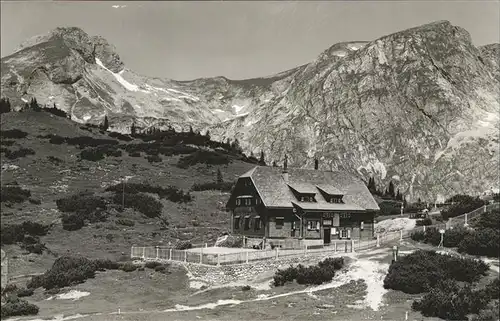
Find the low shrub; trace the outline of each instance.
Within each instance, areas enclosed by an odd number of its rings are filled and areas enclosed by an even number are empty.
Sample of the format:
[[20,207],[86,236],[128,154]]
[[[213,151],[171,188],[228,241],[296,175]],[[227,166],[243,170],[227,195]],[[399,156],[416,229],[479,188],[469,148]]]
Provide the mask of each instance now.
[[432,220],[430,218],[426,218],[424,219],[416,220],[416,226],[427,226],[432,225]]
[[174,245],[174,247],[172,248],[179,250],[191,249],[192,247],[192,246],[191,242],[187,241],[177,241]]
[[136,151],[132,152],[130,152],[127,154],[131,157],[141,157],[141,153]]
[[4,154],[6,158],[10,159],[11,160],[28,156],[29,155],[35,155],[35,151],[33,149],[27,148],[21,148],[19,149],[14,151],[8,150],[6,150]]
[[466,234],[460,242],[458,246],[458,251],[461,252],[473,255],[487,256],[492,257],[500,257],[500,230],[490,228],[486,228]]
[[25,297],[32,296],[34,293],[34,289],[24,288],[20,289],[16,293],[18,297]]
[[[46,235],[50,229],[50,225],[44,225],[39,223],[28,221],[26,221],[20,224],[7,224],[2,226],[0,236],[2,245],[14,244],[20,242],[28,244],[33,244],[37,242],[29,242],[30,238],[38,239],[37,237]],[[27,241],[24,240],[27,239]]]
[[235,184],[232,182],[208,182],[206,183],[194,184],[191,189],[195,191],[218,190],[226,192],[230,192]]
[[79,193],[66,197],[56,200],[56,204],[58,209],[62,212],[84,212],[85,214],[90,213],[99,209],[106,209],[106,203],[104,198],[87,193]]
[[127,135],[126,135],[116,132],[109,132],[108,135],[110,137],[118,139],[124,141],[131,141],[134,139]]
[[37,199],[30,198],[29,201],[30,203],[36,205],[40,205],[41,203],[41,201]]
[[311,284],[318,285],[332,280],[335,275],[335,272],[344,266],[344,260],[341,256],[340,258],[329,258],[320,262],[315,266],[303,267],[305,266],[299,264],[297,267],[291,266],[289,268],[282,270],[278,270],[275,274],[273,279],[275,286],[282,286],[289,282],[296,280],[298,284]]
[[467,195],[456,195],[449,200],[453,200],[456,203],[441,211],[441,216],[446,220],[463,214],[468,213],[478,208],[479,208],[486,203],[478,197],[474,197]]
[[38,314],[39,310],[38,306],[29,303],[28,301],[19,299],[18,297],[9,296],[6,301],[8,301],[2,305],[1,310],[1,317],[4,318],[14,316],[19,316],[34,315]]
[[167,187],[154,186],[144,183],[128,183],[124,185],[120,183],[115,185],[107,187],[106,191],[112,191],[116,193],[122,193],[124,189],[126,193],[129,194],[147,193],[156,194],[161,198],[165,198],[173,202],[182,203],[186,203],[191,201],[192,197],[189,192],[185,193],[182,189],[179,189],[174,186],[165,186]]
[[251,287],[248,285],[244,285],[246,286],[242,286],[242,291],[247,291],[251,290]]
[[57,157],[53,156],[47,156],[47,159],[52,163],[58,165],[64,162],[63,160]]
[[472,220],[471,225],[472,226],[477,229],[482,229],[489,228],[493,229],[500,230],[500,209],[496,209],[491,211],[484,213],[481,214],[478,219]]
[[467,320],[467,315],[473,313],[477,313],[487,305],[490,300],[482,291],[473,291],[469,285],[461,286],[455,281],[449,280],[438,282],[437,286],[424,295],[422,299],[413,302],[412,309],[419,311],[426,317],[439,317],[448,320]]
[[479,311],[479,313],[471,317],[470,321],[496,321],[500,320],[500,302],[497,298],[496,300],[492,300],[486,307]]
[[116,224],[127,226],[129,226],[130,227],[135,225],[135,221],[134,221],[130,219],[126,219],[122,218],[123,219],[118,219],[116,220]]
[[5,146],[12,146],[15,142],[16,141],[10,140],[2,140],[4,139],[0,140],[0,145]]
[[147,162],[151,163],[162,162],[162,158],[158,155],[150,155],[145,158],[149,161]]
[[22,203],[27,200],[31,197],[31,192],[18,186],[3,186],[1,187],[0,198],[0,202],[21,203]]
[[163,265],[158,265],[160,266],[156,266],[154,269],[155,272],[164,273],[168,272],[167,271],[167,267]]
[[230,157],[226,155],[218,152],[205,150],[197,150],[197,151],[186,156],[180,158],[177,164],[178,168],[183,168],[185,169],[190,167],[199,163],[201,164],[214,165],[226,165],[231,162]]
[[62,217],[62,225],[63,229],[69,231],[73,231],[78,230],[84,227],[85,223],[83,218],[80,214],[76,213],[64,213]]
[[80,153],[80,159],[84,160],[93,161],[97,161],[101,160],[105,158],[105,154],[104,151],[98,148],[89,148],[82,150]]
[[441,281],[448,280],[453,280],[471,283],[477,281],[489,270],[489,266],[482,261],[468,258],[461,258],[437,253],[433,251],[428,251],[420,250],[402,257],[397,261],[392,263],[384,280],[384,288],[403,291],[403,292],[413,294],[428,292]]
[[14,139],[19,139],[24,138],[28,136],[28,133],[25,132],[17,129],[13,129],[11,130],[0,130],[0,136],[1,138]]
[[122,264],[121,263],[120,269],[125,272],[132,272],[136,270],[137,270],[137,266],[130,262],[126,262]]
[[[124,199],[124,206],[127,208],[131,208],[151,218],[159,217],[161,215],[163,208],[163,204],[159,201],[153,197],[143,193],[131,194],[133,193],[126,193]],[[118,205],[121,205],[123,201],[123,195],[120,193],[116,193],[113,198],[113,202]]]
[[87,279],[95,277],[95,272],[107,269],[114,269],[119,268],[117,264],[108,260],[92,260],[81,257],[63,256],[56,259],[51,268],[42,275],[32,277],[30,281],[27,284],[27,288],[34,289],[41,287],[47,290],[69,286],[80,283],[82,283]]

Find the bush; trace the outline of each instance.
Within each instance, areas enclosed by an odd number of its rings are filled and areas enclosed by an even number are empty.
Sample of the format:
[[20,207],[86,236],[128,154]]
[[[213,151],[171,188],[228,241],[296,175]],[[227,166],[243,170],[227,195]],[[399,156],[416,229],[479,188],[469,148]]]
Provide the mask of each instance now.
[[130,262],[126,262],[121,265],[120,269],[125,272],[132,272],[136,270],[137,270],[137,266]]
[[32,296],[34,293],[34,289],[24,288],[17,290],[17,296],[20,297],[25,297]]
[[22,203],[23,202],[27,200],[31,197],[31,192],[18,186],[2,186],[1,189],[0,202]]
[[114,269],[118,268],[117,264],[108,260],[92,260],[81,257],[64,256],[56,259],[51,268],[42,275],[32,277],[28,283],[26,288],[33,289],[42,287],[48,290],[70,286],[75,284],[82,283],[87,279],[95,277],[95,272],[106,269]]
[[432,225],[432,220],[429,218],[424,218],[426,219],[417,220],[416,222],[416,226],[427,226]]
[[148,261],[145,263],[145,267],[150,269],[154,269],[159,266],[162,266],[163,264],[159,262],[155,261]]
[[484,309],[483,309],[478,313],[480,314],[474,315],[471,319],[471,321],[498,321],[500,318],[500,308],[499,299],[491,301]]
[[[47,234],[50,228],[50,225],[43,225],[39,223],[28,221],[26,221],[21,224],[13,224],[9,225],[7,224],[2,226],[0,236],[2,245],[14,244],[18,242],[24,242],[26,238],[34,237],[43,236]],[[27,243],[33,243],[31,242],[25,242]]]
[[197,150],[197,151],[187,156],[181,157],[178,162],[177,166],[185,169],[190,167],[199,163],[203,164],[212,165],[226,165],[230,163],[230,158],[226,155],[222,154],[218,152],[203,150]]
[[127,135],[126,135],[116,132],[109,132],[108,135],[110,137],[118,139],[124,141],[131,141],[134,139]]
[[120,225],[128,226],[130,227],[135,225],[135,222],[133,220],[127,219],[120,219],[116,220],[116,223]]
[[460,242],[458,246],[458,251],[474,255],[486,256],[493,257],[498,257],[500,252],[500,230],[497,230],[489,228],[485,228],[477,231],[466,234]]
[[397,261],[392,263],[384,280],[384,288],[403,291],[403,292],[413,294],[428,292],[440,282],[438,281],[453,280],[471,283],[477,281],[489,270],[489,266],[482,261],[468,258],[460,258],[448,255],[439,254],[433,251],[426,251],[420,250],[402,257]]
[[5,157],[11,160],[28,156],[29,155],[35,155],[35,151],[31,149],[27,148],[21,148],[18,150],[13,151],[7,150],[5,152]]
[[56,204],[58,209],[63,212],[82,212],[86,214],[93,212],[99,209],[106,209],[106,203],[104,198],[96,196],[86,193],[80,193],[76,194],[56,200]]
[[289,268],[282,270],[278,270],[275,274],[273,279],[275,286],[282,286],[288,282],[295,280],[300,284],[311,284],[318,285],[332,280],[335,275],[335,271],[341,269],[344,265],[344,260],[341,256],[340,258],[328,258],[320,262],[315,266],[305,267],[299,264],[297,267],[291,266]]
[[179,241],[175,243],[174,248],[175,249],[179,250],[183,250],[192,248],[192,246],[191,242],[187,241]]
[[218,245],[220,247],[235,248],[239,248],[243,247],[243,237],[241,236],[236,236],[228,235],[228,236],[225,240],[220,242]]
[[431,317],[439,317],[448,320],[467,320],[467,315],[471,313],[477,313],[487,305],[489,300],[482,291],[473,291],[469,285],[461,287],[457,282],[450,280],[439,282],[439,286],[432,289],[420,300],[416,301],[411,305],[413,309],[421,312],[424,316]]
[[452,229],[446,230],[444,235],[443,242],[443,246],[446,247],[459,247],[460,244],[465,237],[471,233],[471,231],[467,229],[463,228],[456,228]]
[[39,308],[35,305],[30,303],[25,300],[21,300],[16,297],[8,297],[7,302],[2,306],[1,311],[1,317],[4,318],[14,316],[18,316],[35,315],[39,313]]
[[[162,212],[163,208],[163,204],[159,201],[153,197],[146,194],[140,193],[134,194],[126,193],[124,199],[124,206],[127,208],[131,208],[151,218],[155,218],[160,216]],[[118,205],[122,205],[123,198],[122,194],[116,193],[113,198],[113,202]]]
[[493,229],[500,230],[500,209],[495,209],[495,210],[484,213],[481,214],[478,219],[472,221],[471,224],[474,228],[479,229],[489,228]]
[[458,202],[448,208],[441,211],[441,216],[446,220],[450,218],[465,214],[470,212],[484,205],[484,201],[478,197],[474,197],[466,195],[457,195],[452,198],[454,202]]
[[167,270],[166,266],[162,265],[158,265],[160,266],[156,266],[154,269],[155,272],[164,273],[168,272],[167,271]]
[[151,156],[147,156],[147,159],[149,163],[162,162],[162,158],[160,156],[156,155],[149,155]]
[[441,236],[438,229],[434,228],[427,228],[425,232],[421,231],[417,231],[412,233],[411,236],[412,240],[414,240],[420,242],[431,244],[436,246],[439,245],[439,244],[441,240]]
[[[142,183],[126,183],[125,186],[125,193],[130,194],[146,193],[157,194],[161,198],[165,198],[173,202],[182,203],[186,203],[191,201],[192,197],[189,193],[185,193],[184,191],[173,186],[162,187],[158,186],[153,186],[148,184]],[[116,193],[122,193],[124,188],[123,183],[118,184],[114,185],[107,188],[106,191],[112,191]]]
[[218,190],[226,192],[230,192],[235,184],[232,182],[219,182],[221,183],[213,182],[206,182],[208,183],[194,184],[191,189],[195,191]]
[[62,217],[62,226],[64,230],[71,231],[79,230],[79,229],[83,228],[84,224],[84,220],[80,214],[76,213],[64,213]]
[[80,159],[85,160],[93,161],[97,161],[101,160],[105,158],[105,154],[104,151],[98,148],[87,148],[89,149],[85,149],[80,152]]
[[12,146],[15,142],[16,141],[10,140],[0,140],[0,145],[5,146]]
[[13,129],[11,130],[0,130],[0,136],[1,138],[14,139],[19,139],[24,138],[28,136],[28,133],[25,132],[17,129]]

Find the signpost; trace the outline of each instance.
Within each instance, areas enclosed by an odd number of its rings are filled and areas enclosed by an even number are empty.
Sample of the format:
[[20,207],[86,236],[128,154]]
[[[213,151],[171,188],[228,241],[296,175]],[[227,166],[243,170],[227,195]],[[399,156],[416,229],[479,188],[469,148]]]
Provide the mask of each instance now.
[[443,245],[444,241],[443,243],[444,239],[444,235],[445,231],[444,229],[440,229],[439,232],[441,234],[441,238],[440,242],[438,246],[438,248],[443,247],[444,243]]

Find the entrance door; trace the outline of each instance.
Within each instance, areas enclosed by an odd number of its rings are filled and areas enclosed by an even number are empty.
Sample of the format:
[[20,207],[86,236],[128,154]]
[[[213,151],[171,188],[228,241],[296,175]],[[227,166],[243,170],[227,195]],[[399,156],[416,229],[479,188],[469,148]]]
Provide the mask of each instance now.
[[325,228],[324,231],[324,244],[330,244],[331,242],[331,229],[329,228]]

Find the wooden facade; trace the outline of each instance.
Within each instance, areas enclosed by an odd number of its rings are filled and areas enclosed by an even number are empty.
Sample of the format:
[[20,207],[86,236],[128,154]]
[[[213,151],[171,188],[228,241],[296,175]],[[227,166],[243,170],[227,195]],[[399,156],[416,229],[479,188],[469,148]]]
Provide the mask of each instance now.
[[[348,210],[342,209],[332,210],[336,204],[319,202],[313,196],[310,200],[315,207],[314,209],[307,209],[307,205],[292,187],[289,206],[270,206],[264,203],[266,196],[261,194],[252,177],[243,176],[238,179],[227,206],[231,213],[231,233],[251,237],[271,239],[290,239],[323,241],[325,245],[334,240],[343,239],[361,239],[368,240],[374,238],[374,219],[376,211],[372,209],[368,210],[359,207],[354,210]],[[318,191],[319,196],[323,191]],[[297,199],[297,204],[293,203]]]

